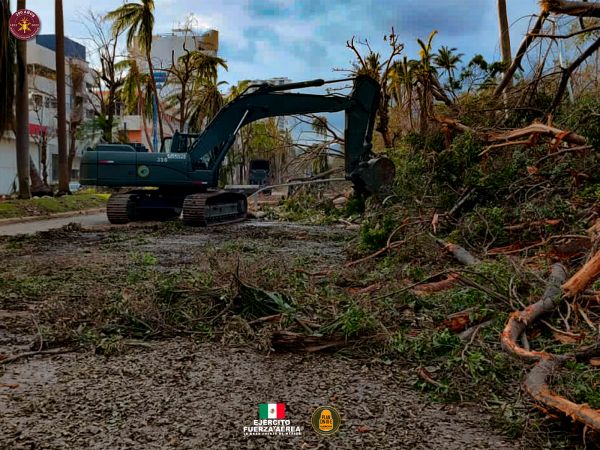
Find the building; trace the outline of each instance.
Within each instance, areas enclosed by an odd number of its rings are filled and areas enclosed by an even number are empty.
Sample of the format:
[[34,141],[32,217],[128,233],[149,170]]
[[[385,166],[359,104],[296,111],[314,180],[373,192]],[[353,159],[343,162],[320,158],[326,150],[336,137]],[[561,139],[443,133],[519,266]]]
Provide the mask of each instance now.
[[[56,136],[56,119],[57,111],[56,90],[55,35],[38,35],[34,40],[28,41],[27,48],[29,95],[29,114],[30,154],[33,162],[43,178],[45,173],[48,184],[58,183],[58,146]],[[67,134],[71,132],[70,123],[80,123],[94,115],[86,96],[87,89],[92,85],[86,58],[86,47],[65,37],[66,80]],[[15,192],[16,182],[16,142],[13,132],[8,132],[0,142],[0,195],[7,195]],[[83,146],[75,142],[75,156],[72,168],[72,179],[77,180],[79,176],[79,167]]]
[[[167,70],[171,68],[176,61],[188,51],[200,51],[212,56],[217,56],[219,44],[219,35],[217,30],[212,29],[200,32],[189,27],[185,28],[175,29],[170,33],[153,36],[151,53],[154,75],[157,85],[159,96],[163,99],[173,93],[173,87],[164,84],[167,77]],[[152,118],[145,121],[140,115],[127,115],[120,118],[120,131],[125,134],[131,142],[138,142],[150,147],[150,143],[154,134],[154,127]],[[129,50],[130,56],[136,59],[141,70],[146,72],[147,68],[146,58],[141,51],[138,45],[135,41],[133,46]],[[163,111],[163,126],[166,136],[171,135],[178,127],[175,123],[175,118]]]

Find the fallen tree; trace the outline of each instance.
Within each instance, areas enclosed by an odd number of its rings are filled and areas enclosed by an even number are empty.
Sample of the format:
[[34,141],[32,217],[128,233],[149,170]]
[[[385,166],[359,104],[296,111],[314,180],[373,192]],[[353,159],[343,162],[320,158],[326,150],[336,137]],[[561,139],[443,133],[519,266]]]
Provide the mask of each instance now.
[[595,410],[586,405],[577,404],[557,394],[550,389],[547,382],[548,378],[568,360],[580,360],[593,355],[599,350],[597,346],[582,352],[564,355],[556,355],[548,352],[531,350],[520,345],[519,341],[525,334],[527,329],[542,316],[555,310],[562,301],[565,287],[573,286],[568,292],[572,296],[582,291],[597,276],[598,272],[589,268],[596,267],[596,259],[600,260],[600,252],[575,275],[579,277],[574,281],[575,276],[564,284],[567,274],[565,267],[560,264],[553,265],[546,289],[541,299],[523,310],[512,313],[501,335],[501,342],[504,349],[521,359],[536,363],[525,379],[524,388],[533,399],[549,410],[559,412],[595,431],[600,431],[600,411]]

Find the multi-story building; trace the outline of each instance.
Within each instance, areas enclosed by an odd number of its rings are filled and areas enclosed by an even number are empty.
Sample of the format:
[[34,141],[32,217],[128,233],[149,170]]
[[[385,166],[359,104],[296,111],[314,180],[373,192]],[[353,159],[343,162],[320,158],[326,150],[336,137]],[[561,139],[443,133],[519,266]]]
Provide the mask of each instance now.
[[[52,185],[58,181],[58,145],[56,137],[56,119],[57,113],[56,84],[55,35],[39,35],[27,43],[27,53],[29,97],[29,116],[30,154],[33,162],[42,176],[47,173],[47,182]],[[74,131],[78,124],[93,116],[92,108],[88,102],[86,93],[91,84],[88,64],[86,60],[86,47],[66,37],[65,40],[67,133]],[[8,131],[0,141],[0,195],[7,195],[15,191],[16,183],[16,143],[14,134]],[[78,139],[75,143],[75,156],[72,168],[72,179],[78,179],[80,158],[83,150],[83,146]]]
[[[151,53],[154,75],[161,100],[166,98],[173,93],[174,86],[165,85],[167,72],[180,57],[185,55],[186,51],[200,51],[212,56],[216,56],[218,51],[218,31],[213,29],[201,32],[189,28],[173,29],[171,33],[153,36]],[[149,146],[147,136],[153,137],[154,133],[153,119],[142,120],[141,115],[128,115],[121,118],[121,131],[125,131],[131,142],[139,142]],[[133,46],[129,50],[130,56],[136,59],[141,70],[148,71],[146,58],[142,53],[138,45],[135,41]],[[178,128],[175,124],[175,119],[163,110],[162,118],[165,135],[171,135],[173,131]]]

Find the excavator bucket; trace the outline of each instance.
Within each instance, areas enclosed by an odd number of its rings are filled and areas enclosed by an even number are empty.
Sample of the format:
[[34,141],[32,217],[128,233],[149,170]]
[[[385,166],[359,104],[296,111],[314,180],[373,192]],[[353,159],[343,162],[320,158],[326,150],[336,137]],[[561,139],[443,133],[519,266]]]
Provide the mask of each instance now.
[[377,157],[360,164],[351,178],[357,190],[362,193],[376,195],[374,194],[383,193],[391,188],[394,182],[396,172],[394,163],[388,157]]

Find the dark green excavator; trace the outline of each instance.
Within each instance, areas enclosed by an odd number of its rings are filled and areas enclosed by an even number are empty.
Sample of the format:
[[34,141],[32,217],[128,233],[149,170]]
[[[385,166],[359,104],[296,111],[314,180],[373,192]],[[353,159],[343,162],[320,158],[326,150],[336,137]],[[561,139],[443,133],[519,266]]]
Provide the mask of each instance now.
[[292,89],[319,86],[330,83],[321,79],[275,86],[258,84],[223,107],[205,129],[190,142],[189,135],[174,133],[169,152],[142,152],[124,144],[104,144],[83,154],[80,184],[115,187],[127,186],[141,188],[110,196],[107,207],[107,215],[110,223],[124,223],[141,220],[166,220],[179,217],[182,211],[184,224],[198,226],[237,222],[246,218],[247,200],[245,195],[238,192],[218,190],[219,170],[241,127],[254,121],[273,116],[345,111],[345,177],[352,181],[358,194],[363,195],[373,194],[392,183],[395,175],[395,167],[387,157],[378,157],[371,152],[374,122],[379,100],[380,86],[371,77],[359,76],[354,79],[354,85],[350,95],[324,95],[284,92]]

